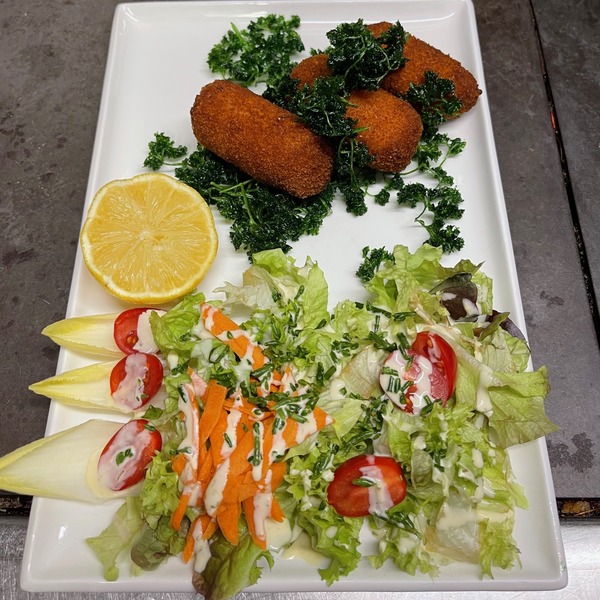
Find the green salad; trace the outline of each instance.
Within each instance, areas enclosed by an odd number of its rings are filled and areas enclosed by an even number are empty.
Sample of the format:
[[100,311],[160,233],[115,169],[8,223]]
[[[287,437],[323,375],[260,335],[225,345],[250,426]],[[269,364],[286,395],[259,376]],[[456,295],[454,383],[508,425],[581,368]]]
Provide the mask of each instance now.
[[[546,369],[529,370],[529,349],[505,314],[493,311],[492,280],[467,259],[450,268],[441,265],[442,250],[425,245],[412,253],[402,245],[389,252],[364,252],[371,261],[365,285],[369,301],[356,303],[349,298],[330,309],[325,275],[310,258],[302,267],[279,249],[256,254],[240,285],[227,284],[218,290],[224,299],[207,301],[201,292],[188,296],[168,312],[150,316],[152,332],[165,362],[165,407],[150,407],[143,416],[162,435],[162,447],[150,463],[140,494],[126,500],[107,529],[88,542],[104,566],[106,579],[118,578],[117,560],[128,554],[134,572],[155,568],[170,557],[181,555],[193,568],[194,587],[211,600],[230,598],[259,579],[262,569],[275,563],[277,554],[303,540],[323,558],[316,568],[327,585],[351,574],[360,561],[369,561],[375,570],[389,561],[403,572],[436,575],[442,566],[454,561],[477,564],[482,577],[492,577],[495,569],[510,569],[519,565],[519,550],[513,537],[515,510],[528,508],[523,489],[513,477],[507,448],[536,439],[556,429],[543,412],[548,386]],[[224,430],[212,420],[214,390],[218,391]],[[366,535],[376,541],[369,557],[358,549]],[[200,474],[206,461],[213,461],[209,479]],[[211,433],[203,435],[203,423],[213,421]],[[196,401],[197,421],[188,407]],[[245,460],[234,462],[236,448]],[[198,477],[192,483],[189,464]],[[234,321],[236,328],[217,327]],[[241,451],[250,435],[249,451]]]

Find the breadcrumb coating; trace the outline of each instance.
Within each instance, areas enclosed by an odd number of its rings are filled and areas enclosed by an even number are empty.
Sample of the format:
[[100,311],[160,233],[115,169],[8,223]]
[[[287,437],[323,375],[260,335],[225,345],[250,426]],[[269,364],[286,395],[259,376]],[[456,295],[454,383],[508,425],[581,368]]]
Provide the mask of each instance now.
[[[355,90],[349,94],[346,115],[357,121],[356,125],[360,130],[356,139],[365,144],[373,158],[370,167],[385,172],[400,172],[409,164],[418,145],[423,129],[422,122],[418,113],[407,102],[382,90],[371,91],[363,90]],[[331,71],[328,66],[326,54],[316,54],[302,61],[291,71],[291,78],[299,80],[299,85],[310,85],[319,77],[331,76]]]
[[325,188],[330,180],[333,168],[333,151],[325,139],[315,134],[292,113],[271,103],[248,89],[227,80],[216,80],[203,87],[196,97],[191,112],[192,129],[198,142],[207,149],[259,181],[301,199],[318,194]]
[[[450,118],[457,117],[474,107],[481,93],[475,78],[460,62],[415,36],[409,34],[404,47],[404,55],[407,61],[402,67],[389,73],[382,82],[381,87],[391,93],[397,95],[406,93],[411,83],[417,85],[423,84],[425,80],[425,71],[432,71],[442,78],[451,80],[455,87],[455,95],[462,105],[461,109]],[[378,37],[392,25],[388,22],[380,22],[367,26]]]

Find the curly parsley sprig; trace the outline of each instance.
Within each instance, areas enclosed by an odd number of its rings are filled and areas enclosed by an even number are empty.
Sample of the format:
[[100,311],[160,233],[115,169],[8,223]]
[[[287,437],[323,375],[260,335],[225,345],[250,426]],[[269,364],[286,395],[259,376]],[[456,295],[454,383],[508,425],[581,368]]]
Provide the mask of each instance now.
[[[384,75],[404,64],[403,48],[407,36],[399,22],[379,36],[375,36],[362,21],[341,24],[327,34],[331,44],[325,51],[334,76],[317,79],[311,86],[300,86],[290,75],[293,64],[290,57],[304,48],[296,30],[300,24],[299,18],[268,15],[251,22],[245,30],[234,26],[209,53],[208,61],[211,69],[244,85],[267,82],[264,98],[294,113],[317,134],[327,137],[337,150],[331,183],[321,194],[302,201],[255,181],[200,146],[185,159],[186,146],[177,146],[165,133],[156,133],[143,166],[157,171],[164,163],[176,166],[175,176],[197,190],[231,223],[230,238],[235,248],[245,250],[249,256],[259,251],[278,247],[287,252],[291,243],[304,235],[317,234],[325,217],[330,213],[335,192],[340,191],[349,213],[359,216],[367,211],[366,198],[372,196],[376,204],[386,205],[395,193],[398,205],[419,210],[415,219],[429,234],[427,242],[448,252],[460,249],[464,244],[458,227],[447,222],[460,219],[462,198],[443,166],[447,158],[458,155],[466,145],[463,141],[438,132],[439,125],[460,109],[452,82],[427,72],[424,84],[411,86],[405,97],[420,113],[426,128],[414,157],[413,168],[402,173],[379,174],[368,166],[373,158],[364,144],[359,141],[357,123],[346,116],[349,92],[356,88],[377,89]],[[435,187],[429,188],[420,183],[405,184],[405,178],[416,171],[436,181]],[[382,187],[375,192],[370,189],[383,180]]]
[[246,87],[262,82],[275,81],[291,69],[291,57],[304,50],[304,45],[297,31],[300,25],[300,18],[294,15],[288,19],[280,15],[270,14],[251,21],[246,28],[240,29],[232,23],[231,28],[218,44],[211,49],[208,56],[208,65],[211,70]]

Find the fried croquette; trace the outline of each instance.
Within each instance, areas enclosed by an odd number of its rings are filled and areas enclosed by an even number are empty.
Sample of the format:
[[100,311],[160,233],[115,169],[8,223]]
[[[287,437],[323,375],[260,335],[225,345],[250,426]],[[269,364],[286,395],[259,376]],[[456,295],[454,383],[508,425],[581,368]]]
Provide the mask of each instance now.
[[207,149],[259,181],[302,199],[320,193],[327,185],[330,180],[333,168],[333,150],[323,138],[315,134],[292,113],[273,104],[249,90],[230,81],[218,80],[205,85],[196,97],[191,112],[192,128],[198,142]]
[[[407,102],[382,90],[371,91],[363,90],[355,90],[349,94],[346,115],[357,122],[356,126],[360,131],[356,138],[365,145],[373,157],[370,166],[375,169],[386,172],[400,172],[409,164],[421,138],[423,127],[419,114]],[[323,54],[316,54],[300,62],[291,72],[291,77],[298,80],[300,86],[310,85],[319,77],[331,77],[331,71],[327,63],[327,56]]]
[[[410,84],[419,85],[425,83],[425,71],[432,71],[442,78],[451,80],[455,87],[455,95],[462,105],[460,110],[447,118],[457,117],[471,109],[476,103],[481,93],[475,78],[459,61],[409,33],[404,48],[404,55],[407,61],[401,68],[391,72],[383,79],[381,87],[391,93],[397,95],[405,94],[408,90]],[[379,36],[392,25],[388,21],[367,25],[375,36]]]
[[411,105],[397,97],[382,90],[373,91],[363,90],[355,90],[349,95],[346,116],[357,120],[357,128],[360,130],[356,138],[365,145],[374,157],[370,164],[372,168],[385,172],[400,172],[409,164],[418,146],[423,130],[421,118]]
[[304,59],[297,64],[290,72],[290,77],[299,81],[299,87],[306,85],[312,85],[318,77],[329,77],[333,74],[328,64],[328,58],[326,53],[318,53]]

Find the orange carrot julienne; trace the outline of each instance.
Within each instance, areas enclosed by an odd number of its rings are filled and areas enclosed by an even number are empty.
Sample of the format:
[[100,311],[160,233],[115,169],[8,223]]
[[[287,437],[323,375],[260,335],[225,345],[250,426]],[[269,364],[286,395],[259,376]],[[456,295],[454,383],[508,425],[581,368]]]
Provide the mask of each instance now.
[[[186,537],[185,544],[182,554],[183,563],[188,563],[193,556],[195,548],[195,541],[196,537],[202,537],[202,539],[209,539],[215,533],[217,526],[216,521],[209,516],[202,514],[195,518],[190,527]],[[196,531],[199,527],[200,531]]]
[[236,502],[231,503],[222,504],[217,516],[218,525],[225,538],[234,546],[238,544],[239,540],[239,534],[238,523],[241,511],[241,505]]
[[173,471],[179,475],[182,473],[186,465],[186,461],[185,456],[181,453],[179,453],[173,457],[172,462],[172,467]]
[[278,522],[282,522],[285,518],[285,514],[279,503],[275,497],[273,497],[271,506],[270,517],[274,520]]
[[190,497],[190,493],[183,491],[180,497],[178,505],[171,517],[171,525],[175,530],[179,531],[181,526],[182,521],[189,503]]
[[253,541],[260,549],[265,550],[267,549],[266,541],[266,537],[258,535],[256,528],[256,521],[254,499],[255,498],[251,497],[244,500],[242,504],[243,509],[248,529]]
[[193,557],[195,544],[194,535],[194,531],[198,523],[198,516],[192,523],[186,537],[184,548],[182,554],[182,558],[183,562],[187,564],[191,559]]
[[199,440],[200,444],[205,444],[217,423],[223,416],[222,408],[227,395],[227,388],[213,381],[209,381],[207,386],[206,391],[203,397],[204,409],[200,420],[199,435]]
[[206,489],[215,470],[212,453],[205,451],[205,452],[199,463],[198,467],[197,476],[198,481],[201,487],[201,493],[204,493]]
[[216,337],[229,346],[238,358],[252,358],[252,368],[257,369],[265,365],[267,360],[260,346],[250,339],[249,334],[245,331],[234,321],[217,308],[205,302],[201,307],[201,315],[208,330]]
[[201,515],[200,518],[202,520],[203,534],[202,534],[204,539],[209,539],[214,534],[218,527],[217,521],[213,518],[208,515]]
[[[286,516],[273,494],[283,481],[288,466],[276,456],[290,449],[331,422],[331,417],[316,407],[303,424],[289,417],[284,421],[276,420],[282,426],[275,431],[277,402],[269,402],[266,408],[259,408],[237,391],[233,397],[227,397],[227,388],[214,381],[205,381],[193,371],[189,371],[192,383],[184,385],[191,407],[181,414],[191,422],[185,424],[195,450],[190,455],[180,454],[172,459],[173,470],[186,479],[177,507],[171,517],[171,525],[179,531],[192,495],[200,494],[194,505],[205,508],[211,514],[202,514],[194,521],[186,538],[183,555],[186,562],[192,559],[198,537],[209,539],[218,528],[231,545],[237,545],[239,538],[238,522],[243,514],[254,543],[266,550],[264,523],[255,520],[268,517],[281,522]],[[202,317],[208,330],[231,348],[239,358],[251,358],[253,368],[257,369],[268,362],[260,347],[235,322],[211,305],[205,303],[201,308]],[[288,365],[282,374],[274,370],[269,383],[270,390],[295,395],[292,371]],[[216,506],[205,505],[202,498],[211,485],[218,487],[220,498]],[[269,503],[268,514],[257,513],[257,497]],[[193,481],[189,481],[188,461],[193,461]],[[269,394],[263,387],[258,389],[257,395]]]

